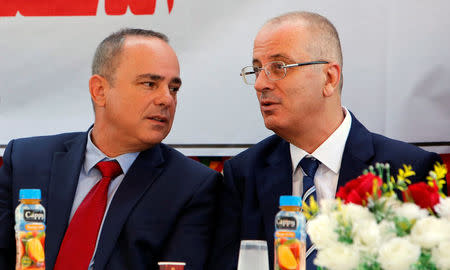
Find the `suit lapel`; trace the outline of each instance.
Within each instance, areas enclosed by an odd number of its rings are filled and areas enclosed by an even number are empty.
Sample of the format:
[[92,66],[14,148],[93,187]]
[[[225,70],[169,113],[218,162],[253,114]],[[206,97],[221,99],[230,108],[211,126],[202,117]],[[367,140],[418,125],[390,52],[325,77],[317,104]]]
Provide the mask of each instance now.
[[139,155],[128,171],[114,196],[104,221],[96,252],[94,261],[95,269],[104,269],[110,255],[111,255],[123,226],[127,219],[131,211],[135,205],[161,173],[164,167],[164,160],[162,150],[160,145],[156,145],[150,149],[140,153]]
[[67,152],[55,152],[53,158],[53,163],[51,169],[50,183],[48,193],[48,200],[46,238],[46,265],[48,269],[52,269],[54,265],[59,249],[61,243],[67,227],[75,193],[82,164],[84,159],[87,139],[87,133],[84,133],[67,142],[65,142]]
[[351,127],[344,150],[340,171],[338,183],[338,189],[343,186],[349,181],[362,174],[363,170],[367,169],[371,162],[375,153],[374,152],[374,147],[371,134],[355,117],[351,112],[352,120]]
[[278,211],[279,199],[280,195],[292,195],[292,168],[289,147],[289,143],[283,140],[282,140],[272,153],[269,154],[266,160],[266,166],[255,172],[256,184],[256,188],[258,193],[258,197],[263,213],[264,226],[266,234],[266,239],[273,239],[274,225],[274,219],[275,215]]

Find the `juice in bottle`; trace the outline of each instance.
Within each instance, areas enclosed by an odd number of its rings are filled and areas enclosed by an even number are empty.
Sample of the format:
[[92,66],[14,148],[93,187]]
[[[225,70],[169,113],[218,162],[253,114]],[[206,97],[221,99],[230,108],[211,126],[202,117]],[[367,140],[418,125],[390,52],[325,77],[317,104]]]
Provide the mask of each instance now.
[[16,254],[16,270],[22,270],[26,269],[33,270],[45,270],[45,257],[44,253],[45,231],[45,219],[46,215],[44,207],[40,203],[41,197],[41,193],[39,189],[21,189],[19,195],[20,203],[15,210]]
[[306,235],[305,228],[306,220],[304,216],[301,212],[301,206],[302,202],[301,197],[295,196],[280,196],[280,210],[275,217],[274,252],[274,270],[305,270],[306,268],[305,252],[306,246]]

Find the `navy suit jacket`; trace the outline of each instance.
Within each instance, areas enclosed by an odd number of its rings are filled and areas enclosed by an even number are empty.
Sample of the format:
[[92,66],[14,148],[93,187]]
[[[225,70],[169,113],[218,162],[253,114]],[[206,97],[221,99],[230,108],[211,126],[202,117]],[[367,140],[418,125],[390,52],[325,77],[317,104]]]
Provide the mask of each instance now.
[[[94,269],[158,269],[157,261],[182,261],[187,263],[186,269],[204,269],[213,234],[213,221],[220,174],[186,157],[177,151],[163,144],[159,144],[140,153],[125,176],[114,196],[104,221],[96,252]],[[4,154],[4,163],[0,170],[0,269],[14,269],[15,257],[14,228],[14,210],[18,203],[19,189],[24,188],[39,188],[42,193],[42,204],[47,212],[47,219],[45,251],[46,269],[53,269],[65,231],[66,231],[81,168],[85,155],[87,133],[69,133],[58,135],[14,140],[9,143]]]
[[[224,165],[224,185],[219,203],[221,211],[209,268],[221,270],[236,269],[237,264],[240,240],[253,239],[266,240],[268,245],[270,269],[273,269],[274,247],[274,224],[275,216],[279,209],[279,195],[292,195],[292,169],[289,143],[278,136],[273,135],[231,159]],[[437,154],[428,152],[406,143],[390,139],[370,132],[352,115],[352,123],[350,131],[345,147],[339,175],[338,188],[342,186],[348,181],[362,174],[363,170],[376,162],[390,163],[395,172],[404,164],[411,164],[417,175],[414,179],[424,179],[435,162],[441,160]],[[311,266],[315,254],[307,259],[308,270],[315,269]]]

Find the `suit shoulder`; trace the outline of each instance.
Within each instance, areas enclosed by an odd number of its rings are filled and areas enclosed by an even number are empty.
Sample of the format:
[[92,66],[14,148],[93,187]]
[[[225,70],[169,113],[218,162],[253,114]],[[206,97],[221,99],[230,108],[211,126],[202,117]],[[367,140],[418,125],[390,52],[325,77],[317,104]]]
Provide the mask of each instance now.
[[374,160],[387,160],[396,163],[402,162],[406,164],[423,163],[423,162],[428,163],[440,160],[439,156],[435,153],[430,152],[408,143],[390,138],[376,133],[371,132],[364,127],[352,113],[352,125],[346,145],[352,145],[353,151],[365,147],[373,146],[374,156]]
[[40,143],[49,144],[58,144],[58,142],[64,142],[71,139],[72,138],[82,134],[84,132],[72,132],[70,133],[65,133],[52,135],[40,136],[29,137],[14,139],[15,143],[24,144]]
[[171,166],[175,166],[180,174],[184,173],[195,174],[203,174],[207,175],[212,173],[219,174],[216,171],[193,159],[186,156],[177,150],[165,144],[161,144],[161,147],[167,158]]
[[424,156],[435,155],[437,154],[425,150],[421,148],[406,142],[401,141],[386,137],[380,134],[372,133],[373,140],[374,144],[377,149],[384,149],[382,150],[390,153],[402,155],[406,157],[412,158]]
[[43,154],[48,153],[52,153],[56,151],[62,151],[64,148],[64,143],[69,140],[83,134],[83,132],[73,132],[71,133],[66,133],[54,135],[41,136],[21,138],[13,140],[8,144],[11,148],[13,143],[14,145],[12,150],[16,153],[26,153],[28,156],[34,153]]
[[231,159],[230,158],[230,162],[248,162],[253,160],[257,160],[258,158],[267,156],[271,153],[282,144],[287,142],[282,139],[282,138],[275,134],[268,137],[261,141],[244,151],[240,153]]

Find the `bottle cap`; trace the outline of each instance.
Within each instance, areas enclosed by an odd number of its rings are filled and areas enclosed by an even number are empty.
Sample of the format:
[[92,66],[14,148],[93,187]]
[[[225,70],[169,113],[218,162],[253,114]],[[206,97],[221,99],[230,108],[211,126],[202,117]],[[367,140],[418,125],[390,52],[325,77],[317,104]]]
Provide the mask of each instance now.
[[280,196],[280,201],[279,199],[280,206],[294,206],[301,207],[302,205],[302,201],[301,197],[297,196],[292,196],[282,195],[284,196]]
[[41,190],[39,189],[20,189],[19,196],[19,198],[20,200],[25,199],[36,199],[40,200],[41,198]]

